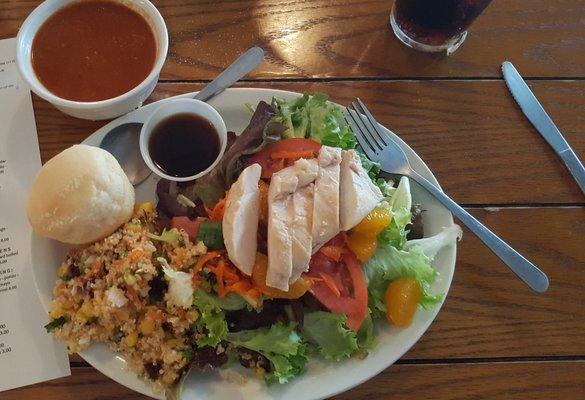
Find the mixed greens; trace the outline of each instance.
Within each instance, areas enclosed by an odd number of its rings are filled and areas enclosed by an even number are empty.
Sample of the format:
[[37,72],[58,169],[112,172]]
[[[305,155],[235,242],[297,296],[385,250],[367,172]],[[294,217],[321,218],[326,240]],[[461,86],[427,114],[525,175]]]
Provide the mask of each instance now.
[[[170,281],[169,291],[178,291],[178,302],[190,301],[200,314],[195,327],[201,334],[197,341],[199,347],[226,346],[239,356],[241,365],[248,364],[250,359],[256,360],[255,366],[261,365],[267,382],[284,383],[303,372],[310,357],[316,355],[335,363],[357,354],[363,356],[375,345],[375,322],[386,317],[389,323],[401,327],[409,326],[417,307],[432,308],[441,303],[444,295],[431,291],[438,274],[432,266],[432,261],[440,249],[454,243],[461,235],[460,228],[453,226],[432,237],[420,238],[420,210],[413,204],[408,178],[400,178],[397,186],[379,176],[379,166],[361,154],[362,164],[372,180],[382,191],[384,198],[363,223],[315,255],[315,263],[332,263],[339,266],[349,263],[342,252],[349,246],[359,261],[359,273],[367,286],[367,313],[359,318],[357,330],[353,313],[335,312],[337,308],[328,306],[336,297],[348,303],[357,292],[354,270],[343,276],[332,275],[333,281],[322,275],[308,278],[329,284],[337,279],[350,284],[347,293],[335,293],[328,304],[311,289],[304,288],[298,298],[263,288],[261,298],[251,301],[247,293],[221,293],[218,282],[209,282],[209,290],[196,289],[190,296],[181,295],[181,273],[164,270]],[[286,165],[282,160],[278,167],[270,157],[260,157],[272,143],[294,139],[305,139],[324,145],[359,150],[354,132],[342,123],[342,111],[328,102],[325,94],[317,93],[290,100],[274,99],[271,105],[261,102],[256,108],[249,127],[233,142],[215,171],[190,186],[177,188],[175,194],[165,187],[159,187],[159,212],[172,217],[187,217],[192,220],[200,215],[195,208],[171,202],[178,194],[205,205],[206,215],[213,215],[220,199],[238,174],[251,161],[262,159],[269,168],[281,168]],[[220,221],[205,221],[200,224],[196,239],[212,249],[223,249]],[[297,141],[294,150],[299,154],[311,153],[307,143]],[[171,231],[165,231],[156,239],[170,242],[174,240]]]

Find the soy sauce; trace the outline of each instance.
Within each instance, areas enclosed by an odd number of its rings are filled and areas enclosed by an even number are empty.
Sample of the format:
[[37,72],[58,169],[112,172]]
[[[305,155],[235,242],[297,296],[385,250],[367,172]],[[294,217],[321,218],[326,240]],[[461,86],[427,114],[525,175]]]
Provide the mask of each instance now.
[[149,142],[149,151],[152,160],[160,169],[168,175],[176,177],[186,177],[198,174],[208,168],[216,159],[220,151],[220,144],[218,132],[209,121],[202,117],[187,113],[181,113],[167,118],[158,123],[153,130]]

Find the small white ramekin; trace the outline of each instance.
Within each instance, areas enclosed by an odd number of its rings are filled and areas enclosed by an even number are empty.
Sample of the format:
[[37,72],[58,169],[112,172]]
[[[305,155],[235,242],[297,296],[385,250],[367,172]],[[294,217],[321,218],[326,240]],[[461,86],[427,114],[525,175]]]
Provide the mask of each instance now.
[[[227,143],[227,129],[222,117],[213,107],[206,103],[198,100],[187,98],[181,98],[163,102],[163,104],[153,112],[144,124],[141,130],[139,142],[140,150],[143,158],[148,167],[156,174],[161,177],[173,181],[182,182],[191,181],[201,177],[212,171],[217,165],[223,156]],[[217,132],[220,140],[220,150],[214,162],[206,169],[198,174],[186,177],[177,177],[168,175],[155,164],[150,156],[149,143],[153,130],[161,121],[173,115],[185,113],[200,116],[210,122]]]
[[116,0],[138,12],[147,19],[153,30],[157,44],[157,54],[152,71],[140,84],[129,91],[117,97],[105,100],[92,102],[82,102],[69,100],[58,97],[45,88],[34,72],[31,59],[32,47],[33,40],[38,30],[51,15],[61,8],[76,0],[46,0],[36,8],[26,19],[18,32],[16,44],[16,61],[20,74],[35,94],[44,99],[66,114],[82,119],[99,120],[115,118],[139,107],[153,91],[166,58],[168,49],[168,33],[164,20],[159,12],[153,4],[147,0],[130,1],[126,0]]

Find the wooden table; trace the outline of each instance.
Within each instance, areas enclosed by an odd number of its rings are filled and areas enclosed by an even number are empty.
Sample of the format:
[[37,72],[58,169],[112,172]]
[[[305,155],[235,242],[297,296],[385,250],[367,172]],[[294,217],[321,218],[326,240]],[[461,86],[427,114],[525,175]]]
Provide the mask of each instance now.
[[[507,59],[515,64],[580,157],[585,158],[585,0],[520,0],[494,1],[474,25],[465,44],[449,58],[426,55],[407,49],[395,39],[387,24],[391,0],[159,0],[155,2],[167,22],[170,35],[169,56],[152,100],[198,89],[246,49],[257,44],[267,51],[266,61],[240,85],[328,93],[335,102],[346,103],[357,95],[367,103],[380,122],[394,129],[428,163],[447,193],[549,274],[551,286],[547,294],[537,295],[527,288],[467,230],[460,245],[456,273],[447,301],[432,327],[402,359],[376,377],[336,399],[583,399],[585,388],[585,198],[557,157],[521,113],[501,80],[500,63]],[[73,376],[1,394],[1,399],[145,399],[100,374],[77,356],[70,357]],[[43,162],[67,147],[82,140],[105,123],[81,121],[62,114],[37,97],[33,100]],[[39,1],[0,0],[0,38],[14,37],[20,25]]]

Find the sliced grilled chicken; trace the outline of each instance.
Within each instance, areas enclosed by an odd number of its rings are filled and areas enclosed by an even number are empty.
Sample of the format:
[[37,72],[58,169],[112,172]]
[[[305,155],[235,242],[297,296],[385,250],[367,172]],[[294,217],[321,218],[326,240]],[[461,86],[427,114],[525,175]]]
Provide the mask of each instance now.
[[369,213],[375,208],[382,198],[382,194],[380,190],[372,181],[363,167],[359,155],[353,150],[343,151],[341,166],[340,177],[340,227],[342,231],[346,231],[352,228],[356,225]]
[[313,214],[314,192],[314,182],[317,177],[319,170],[317,159],[306,160],[301,158],[292,167],[298,179],[298,183],[297,188],[293,195],[293,212],[294,216],[293,223],[292,248],[292,271],[289,279],[289,283],[293,283],[299,278],[301,274],[307,270],[312,252],[312,228]]
[[293,196],[298,184],[298,179],[295,173],[289,167],[273,174],[268,193],[268,237],[267,241],[268,253],[268,265],[266,281],[266,285],[282,290],[287,291],[289,286],[289,281],[292,271],[292,240],[293,230],[292,226],[294,218],[293,200]]
[[224,241],[229,258],[240,271],[247,275],[251,275],[255,261],[257,246],[257,232],[259,216],[260,197],[258,185],[261,173],[261,165],[253,164],[243,170],[238,179],[231,187],[226,198],[226,206],[222,226]]
[[340,148],[322,146],[318,156],[319,174],[315,182],[313,214],[312,239],[313,252],[339,233],[339,228],[340,166],[342,156]]

